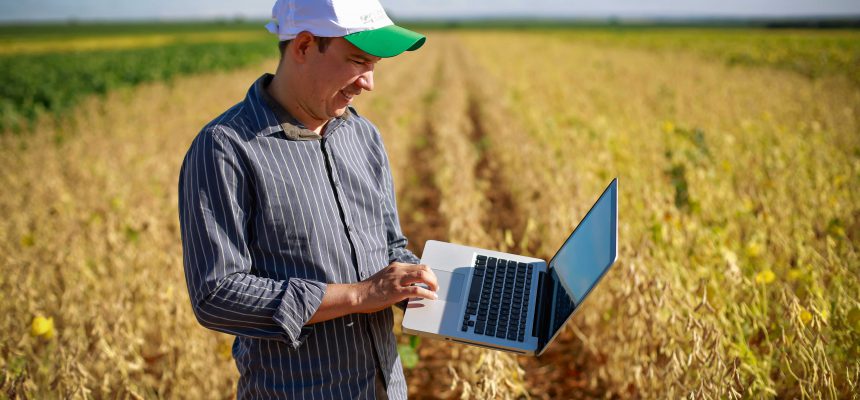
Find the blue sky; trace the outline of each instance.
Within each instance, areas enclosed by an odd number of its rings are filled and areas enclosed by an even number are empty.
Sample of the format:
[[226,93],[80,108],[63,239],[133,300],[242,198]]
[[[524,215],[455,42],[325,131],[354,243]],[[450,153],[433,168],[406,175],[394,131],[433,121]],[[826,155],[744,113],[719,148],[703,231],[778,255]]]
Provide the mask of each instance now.
[[[860,0],[596,0],[380,0],[395,19],[504,16],[509,17],[537,16],[542,17],[664,17],[750,17],[827,15],[860,15]],[[226,0],[151,0],[145,1],[107,0],[0,0],[0,21],[75,20],[229,18],[240,16],[247,18],[268,18],[274,0],[248,0],[244,1]]]

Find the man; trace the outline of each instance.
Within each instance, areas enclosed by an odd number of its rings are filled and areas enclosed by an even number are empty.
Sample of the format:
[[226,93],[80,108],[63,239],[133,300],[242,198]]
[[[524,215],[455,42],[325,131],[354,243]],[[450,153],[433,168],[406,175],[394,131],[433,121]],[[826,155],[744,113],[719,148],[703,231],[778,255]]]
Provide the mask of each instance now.
[[241,375],[238,386],[239,398],[406,398],[406,385],[392,330],[392,305],[410,297],[435,298],[436,278],[405,246],[407,241],[400,229],[388,160],[378,130],[349,105],[355,96],[373,89],[373,66],[381,59],[421,47],[424,36],[393,25],[376,0],[278,1],[272,10],[275,21],[267,27],[280,36],[282,55],[275,76],[265,74],[252,85],[245,99],[205,126],[192,143],[179,174],[179,208],[186,278],[193,309],[199,322],[207,328],[236,335],[232,352]]

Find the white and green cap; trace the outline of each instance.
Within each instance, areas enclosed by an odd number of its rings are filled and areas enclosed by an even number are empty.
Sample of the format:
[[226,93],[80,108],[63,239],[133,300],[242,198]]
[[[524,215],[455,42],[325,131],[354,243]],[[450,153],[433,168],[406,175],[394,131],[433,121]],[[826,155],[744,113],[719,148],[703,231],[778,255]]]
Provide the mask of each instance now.
[[422,46],[426,39],[423,35],[395,25],[387,15],[378,0],[277,0],[272,11],[272,20],[266,26],[269,31],[278,35],[279,40],[291,40],[304,30],[317,36],[326,37],[342,37],[363,51],[378,57],[393,57],[403,52],[416,50]]

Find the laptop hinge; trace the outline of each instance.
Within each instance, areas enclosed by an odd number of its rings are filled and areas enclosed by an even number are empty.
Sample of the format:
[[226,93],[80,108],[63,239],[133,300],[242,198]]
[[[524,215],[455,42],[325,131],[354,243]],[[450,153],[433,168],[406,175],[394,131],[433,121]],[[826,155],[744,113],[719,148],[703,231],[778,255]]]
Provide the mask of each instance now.
[[548,333],[550,322],[550,315],[552,303],[552,292],[554,286],[550,274],[543,272],[539,272],[537,296],[535,318],[533,322],[532,335],[538,337],[538,349],[543,348],[548,340]]
[[542,305],[542,301],[543,287],[546,273],[542,272],[538,272],[538,284],[536,293],[535,310],[533,314],[534,315],[533,324],[531,332],[534,337],[538,336],[538,322],[541,318]]

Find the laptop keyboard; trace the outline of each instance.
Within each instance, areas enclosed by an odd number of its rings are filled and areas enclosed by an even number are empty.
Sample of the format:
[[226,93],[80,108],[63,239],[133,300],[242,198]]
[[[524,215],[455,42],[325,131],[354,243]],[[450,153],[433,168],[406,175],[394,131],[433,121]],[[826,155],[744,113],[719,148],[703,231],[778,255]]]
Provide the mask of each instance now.
[[491,336],[524,342],[533,268],[530,264],[481,255],[477,255],[475,262],[473,276],[466,305],[466,310],[461,330],[466,331],[472,330],[476,334]]

